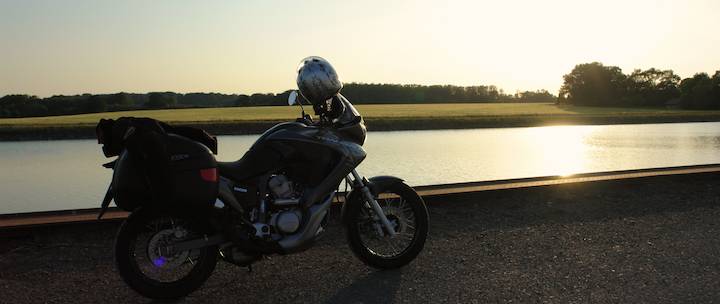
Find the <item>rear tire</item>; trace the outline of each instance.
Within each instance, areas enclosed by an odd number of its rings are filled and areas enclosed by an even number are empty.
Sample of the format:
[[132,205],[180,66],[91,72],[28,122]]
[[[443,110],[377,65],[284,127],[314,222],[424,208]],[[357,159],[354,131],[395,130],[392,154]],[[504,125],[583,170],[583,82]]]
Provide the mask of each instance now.
[[[183,297],[197,289],[207,280],[214,270],[217,262],[218,246],[212,246],[177,254],[173,257],[165,257],[158,255],[152,258],[152,244],[156,244],[158,239],[173,238],[172,230],[162,223],[164,219],[170,218],[173,227],[178,223],[186,223],[183,228],[187,230],[189,236],[198,236],[203,234],[199,231],[191,230],[191,227],[197,227],[182,219],[177,217],[162,215],[147,210],[139,209],[132,213],[121,226],[116,238],[115,247],[115,256],[116,266],[121,277],[134,290],[147,298],[168,300]],[[171,264],[177,264],[176,268],[184,267],[189,271],[175,279],[166,280],[150,277],[156,274],[163,275],[162,271],[172,271]],[[159,227],[160,231],[153,231],[152,227]]]
[[[362,261],[369,266],[381,269],[392,269],[401,267],[406,265],[415,259],[423,249],[427,237],[429,220],[428,212],[423,200],[411,187],[403,183],[398,183],[380,193],[373,194],[388,218],[395,226],[398,234],[392,238],[385,233],[382,237],[370,218],[373,212],[366,205],[363,198],[359,196],[348,202],[347,210],[346,225],[347,236],[350,247],[354,254]],[[387,243],[391,249],[382,251],[378,248],[373,248],[371,243]],[[382,198],[393,195],[400,198]]]

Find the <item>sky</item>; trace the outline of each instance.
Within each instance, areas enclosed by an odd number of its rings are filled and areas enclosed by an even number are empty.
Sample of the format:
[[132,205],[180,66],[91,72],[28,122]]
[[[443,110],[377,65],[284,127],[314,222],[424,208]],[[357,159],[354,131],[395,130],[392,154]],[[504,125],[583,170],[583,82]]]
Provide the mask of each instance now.
[[698,72],[712,73],[720,68],[720,0],[599,1],[565,0],[524,1],[253,1],[142,1],[66,0],[60,1],[0,0],[0,94],[29,94],[43,97],[62,94],[168,91],[182,92],[260,93],[279,92],[294,88],[296,66],[302,58],[312,55],[324,57],[333,64],[344,82],[419,84],[496,85],[508,92],[544,89],[556,93],[563,78],[576,64],[597,61],[622,68],[624,72],[653,67],[673,70],[683,78]]

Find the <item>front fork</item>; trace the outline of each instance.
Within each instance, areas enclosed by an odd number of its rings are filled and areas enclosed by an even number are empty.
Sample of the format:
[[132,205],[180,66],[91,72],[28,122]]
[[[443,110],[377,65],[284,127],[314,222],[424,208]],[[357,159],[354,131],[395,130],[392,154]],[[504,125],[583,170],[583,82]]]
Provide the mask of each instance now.
[[380,221],[380,222],[390,236],[393,237],[396,235],[396,231],[384,213],[381,207],[370,190],[365,179],[359,175],[357,171],[354,168],[351,173],[352,179],[350,179],[350,175],[346,178],[348,182],[352,184],[354,189],[360,189],[365,200],[364,200],[372,209]]

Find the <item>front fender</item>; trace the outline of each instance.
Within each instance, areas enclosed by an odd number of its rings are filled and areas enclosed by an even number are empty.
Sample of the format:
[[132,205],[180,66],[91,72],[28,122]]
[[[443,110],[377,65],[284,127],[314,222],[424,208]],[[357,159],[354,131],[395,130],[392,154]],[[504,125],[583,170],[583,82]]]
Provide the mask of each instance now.
[[[400,178],[391,176],[377,176],[369,179],[367,185],[370,189],[371,193],[375,195],[383,192],[394,185],[398,183],[402,183],[404,180]],[[353,189],[347,194],[346,199],[342,206],[341,211],[341,219],[343,223],[349,222],[346,220],[348,207],[346,207],[350,204],[357,204],[362,202],[362,193]]]

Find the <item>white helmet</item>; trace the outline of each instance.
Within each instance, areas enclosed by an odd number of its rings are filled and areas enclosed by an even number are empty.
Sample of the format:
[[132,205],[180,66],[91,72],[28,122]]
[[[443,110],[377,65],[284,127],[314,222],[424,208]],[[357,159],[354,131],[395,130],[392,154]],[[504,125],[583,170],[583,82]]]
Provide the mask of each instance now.
[[297,70],[298,74],[296,82],[299,90],[302,96],[311,103],[316,111],[324,112],[326,109],[326,101],[336,95],[343,86],[335,70],[327,60],[317,56],[312,56],[304,59],[300,62]]

